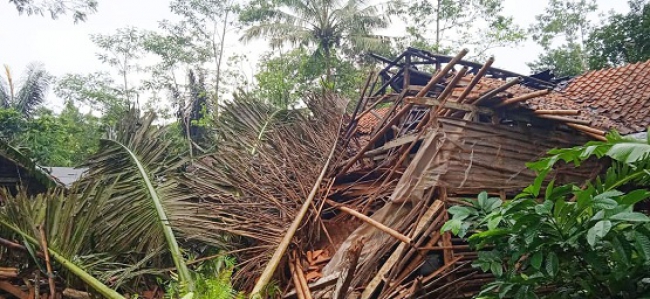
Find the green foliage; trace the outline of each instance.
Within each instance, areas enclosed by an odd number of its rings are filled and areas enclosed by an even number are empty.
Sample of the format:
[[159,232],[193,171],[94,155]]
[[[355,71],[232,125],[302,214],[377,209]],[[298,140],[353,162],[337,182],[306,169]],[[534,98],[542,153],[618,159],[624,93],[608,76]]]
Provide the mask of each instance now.
[[566,45],[553,49],[551,49],[544,53],[540,54],[536,61],[526,64],[533,72],[541,72],[549,69],[553,71],[554,75],[558,77],[571,76],[576,76],[581,74],[585,71],[582,64],[582,59],[583,51],[580,45],[574,43]]
[[590,53],[589,62],[590,68],[596,69],[619,66],[628,63],[642,62],[650,59],[650,22],[650,4],[645,0],[637,0],[633,1],[629,1],[630,8],[630,12],[626,14],[611,14],[608,19],[606,24],[601,27],[596,29],[590,36],[588,42],[588,48]]
[[98,3],[96,0],[48,0],[44,1],[26,0],[9,0],[9,3],[14,4],[20,14],[35,15],[42,15],[49,14],[52,19],[57,19],[60,15],[64,15],[72,12],[74,23],[86,21],[88,15],[96,12]]
[[35,161],[38,165],[57,166],[76,166],[97,149],[101,131],[98,119],[90,115],[83,115],[69,102],[58,116],[51,111],[43,108],[30,119],[24,119],[16,110],[6,109],[0,109],[0,123],[2,127],[0,131],[1,138]]
[[321,89],[334,90],[345,96],[352,98],[357,96],[358,90],[363,83],[362,81],[368,73],[356,67],[351,62],[334,57],[331,61],[332,77],[329,85],[323,87],[323,75],[326,71],[327,65],[322,56],[310,55],[304,48],[297,48],[287,53],[277,56],[270,53],[264,56],[258,65],[259,70],[255,77],[257,83],[255,88],[251,91],[256,98],[262,99],[268,103],[282,109],[286,109],[299,103],[308,92],[316,92]]
[[[498,199],[491,199],[483,192],[476,201],[468,201],[468,206],[451,208],[452,219],[443,228],[461,236],[467,232],[471,233],[469,241],[473,248],[480,250],[475,266],[495,275],[496,280],[485,286],[479,297],[484,298],[642,298],[650,293],[650,282],[647,277],[650,272],[650,217],[634,210],[637,204],[650,198],[650,192],[644,188],[650,185],[650,141],[626,139],[615,133],[611,133],[607,142],[591,142],[583,146],[567,149],[552,150],[548,158],[528,165],[541,173],[536,181],[513,200],[503,203]],[[613,164],[604,175],[582,187],[572,184],[556,186],[553,181],[543,184],[544,178],[557,162],[563,161],[579,165],[591,157],[610,157]],[[551,292],[543,291],[549,287],[556,290]]]
[[[232,286],[231,279],[235,265],[235,260],[225,256],[220,256],[216,258],[202,262],[196,267],[192,273],[196,286],[196,290],[194,294],[194,298],[201,299],[242,299],[246,297],[241,293],[237,293]],[[166,283],[166,292],[165,297],[170,299],[179,298],[179,285],[177,280],[173,279]]]
[[129,86],[129,75],[140,70],[140,67],[136,61],[144,56],[143,43],[145,39],[146,33],[134,27],[118,28],[114,34],[92,34],[90,37],[93,43],[102,50],[97,55],[98,59],[102,62],[116,69],[118,73],[122,78],[121,94],[123,98],[130,99],[135,90]]
[[536,20],[529,29],[534,41],[539,43],[547,53],[542,53],[537,61],[529,65],[535,70],[547,66],[554,70],[562,75],[571,75],[583,73],[588,70],[587,54],[585,48],[586,41],[593,28],[590,19],[591,14],[597,11],[597,5],[595,0],[550,0],[544,12],[536,16]]
[[122,94],[119,87],[116,87],[114,81],[109,74],[102,72],[96,72],[87,74],[67,74],[59,78],[54,88],[55,94],[66,101],[77,107],[87,108],[92,111],[101,113],[101,122],[107,127],[115,125],[129,108],[129,104]]
[[83,249],[91,242],[91,229],[101,218],[101,205],[93,204],[88,200],[92,197],[92,189],[86,189],[86,191],[67,195],[60,190],[54,190],[37,196],[33,198],[21,191],[15,196],[10,195],[4,190],[0,190],[0,195],[3,199],[3,204],[0,208],[0,236],[11,240],[16,239],[21,240],[29,248],[39,248],[42,235],[39,227],[43,227],[48,243],[49,253],[62,269],[65,276],[69,282],[74,278],[81,280],[95,291],[107,298],[115,299],[124,298],[116,292],[91,275],[97,265],[102,263],[100,255],[86,255]]
[[240,14],[240,20],[248,26],[242,38],[245,41],[261,37],[267,38],[273,48],[279,48],[288,44],[315,48],[313,55],[322,57],[325,64],[326,76],[325,82],[330,82],[336,56],[335,49],[350,57],[358,54],[365,50],[380,48],[385,45],[386,38],[374,34],[373,30],[387,27],[388,23],[387,15],[380,12],[378,6],[367,6],[363,1],[353,1],[341,2],[317,0],[279,0],[275,1],[257,0],[250,3]]
[[26,126],[27,121],[20,113],[13,109],[0,109],[0,139],[4,140],[10,143],[23,131]]
[[429,50],[435,53],[448,54],[462,47],[471,47],[478,57],[482,56],[489,49],[517,44],[525,38],[523,31],[513,23],[512,17],[503,15],[503,0],[460,1],[444,0],[431,1],[421,0],[419,1],[398,1],[393,9],[407,25],[406,29],[407,33],[406,37],[398,39],[397,43],[398,51],[402,50],[404,43],[416,47]]

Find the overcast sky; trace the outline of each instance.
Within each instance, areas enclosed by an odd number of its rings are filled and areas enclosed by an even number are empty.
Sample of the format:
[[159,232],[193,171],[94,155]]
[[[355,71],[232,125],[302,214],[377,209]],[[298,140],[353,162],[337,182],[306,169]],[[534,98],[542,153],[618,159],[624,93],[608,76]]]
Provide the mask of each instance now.
[[[122,27],[131,26],[143,29],[156,30],[158,21],[172,17],[166,0],[99,0],[98,13],[89,16],[86,22],[73,24],[71,16],[63,16],[57,20],[35,16],[19,16],[14,6],[6,0],[0,0],[0,64],[8,64],[16,75],[21,73],[26,65],[33,61],[39,61],[45,64],[46,69],[56,77],[68,73],[88,73],[100,70],[109,70],[107,66],[100,64],[95,55],[97,49],[88,38],[90,34],[98,33],[109,34]],[[542,49],[530,40],[515,48],[503,48],[495,49],[490,52],[497,60],[493,66],[525,74],[530,73],[525,63],[534,60]],[[505,0],[504,14],[513,15],[517,24],[526,27],[534,21],[534,16],[542,12],[546,4],[547,0]],[[601,11],[627,11],[627,1],[624,0],[597,0]],[[230,51],[256,56],[262,53],[264,47],[253,45],[243,46],[233,42],[230,47]],[[235,41],[239,37],[233,34],[229,36]]]

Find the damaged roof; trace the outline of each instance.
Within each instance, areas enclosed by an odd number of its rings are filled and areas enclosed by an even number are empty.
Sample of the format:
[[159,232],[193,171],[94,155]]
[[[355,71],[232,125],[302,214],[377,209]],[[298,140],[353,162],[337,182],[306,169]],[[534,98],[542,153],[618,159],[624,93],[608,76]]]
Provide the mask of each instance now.
[[[614,68],[592,71],[572,79],[564,90],[553,90],[549,94],[524,101],[519,107],[534,110],[581,110],[580,115],[570,116],[573,118],[588,121],[592,127],[608,130],[615,129],[622,134],[628,134],[645,131],[650,124],[650,61]],[[468,100],[474,100],[489,91],[503,85],[506,81],[502,79],[487,77],[483,77],[467,97]],[[373,129],[380,121],[377,116],[383,117],[390,109],[380,108],[359,118],[358,132],[365,134],[371,133]],[[537,90],[522,84],[518,84],[499,94],[499,98],[512,98],[528,94]],[[470,74],[464,77],[454,91],[450,101],[459,96],[474,76]]]
[[622,67],[591,71],[574,79],[564,91],[571,100],[590,111],[611,119],[617,124],[616,128],[621,134],[626,134],[644,131],[650,124],[650,61],[626,65]]

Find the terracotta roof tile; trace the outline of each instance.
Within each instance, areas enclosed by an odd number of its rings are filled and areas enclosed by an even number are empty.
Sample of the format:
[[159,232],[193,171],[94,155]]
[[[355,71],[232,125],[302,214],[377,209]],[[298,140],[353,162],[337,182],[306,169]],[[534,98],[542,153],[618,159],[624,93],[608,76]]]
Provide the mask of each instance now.
[[[358,126],[357,132],[364,134],[368,134],[372,132],[375,127],[379,124],[380,120],[372,113],[368,113],[358,120],[357,128]],[[390,111],[390,107],[379,108],[374,110],[375,113],[380,116],[383,117]]]
[[620,132],[628,131],[633,132],[637,130],[643,130],[650,125],[650,110],[646,107],[650,107],[650,61],[632,64],[623,67],[592,71],[576,78],[565,90],[566,95],[576,103],[585,108],[594,108],[605,117],[610,118],[618,123],[616,127]]

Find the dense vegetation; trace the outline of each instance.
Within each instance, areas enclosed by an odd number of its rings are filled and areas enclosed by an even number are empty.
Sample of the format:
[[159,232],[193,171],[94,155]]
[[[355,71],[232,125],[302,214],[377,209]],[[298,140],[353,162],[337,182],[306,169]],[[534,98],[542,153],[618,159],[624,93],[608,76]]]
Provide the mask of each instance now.
[[[504,202],[498,198],[492,198],[483,192],[477,199],[468,201],[468,206],[456,206],[448,211],[454,216],[443,228],[463,237],[469,237],[470,244],[479,251],[476,267],[494,274],[496,281],[485,286],[481,294],[483,298],[646,298],[650,292],[650,217],[638,210],[646,211],[650,193],[647,189],[650,183],[650,140],[626,139],[612,132],[606,142],[592,142],[580,147],[550,151],[552,155],[528,166],[540,173],[535,182],[512,200]],[[611,165],[603,175],[582,185],[576,184],[556,185],[554,180],[544,183],[550,170],[559,162],[570,163],[577,167],[594,166],[592,157],[611,160]]]

